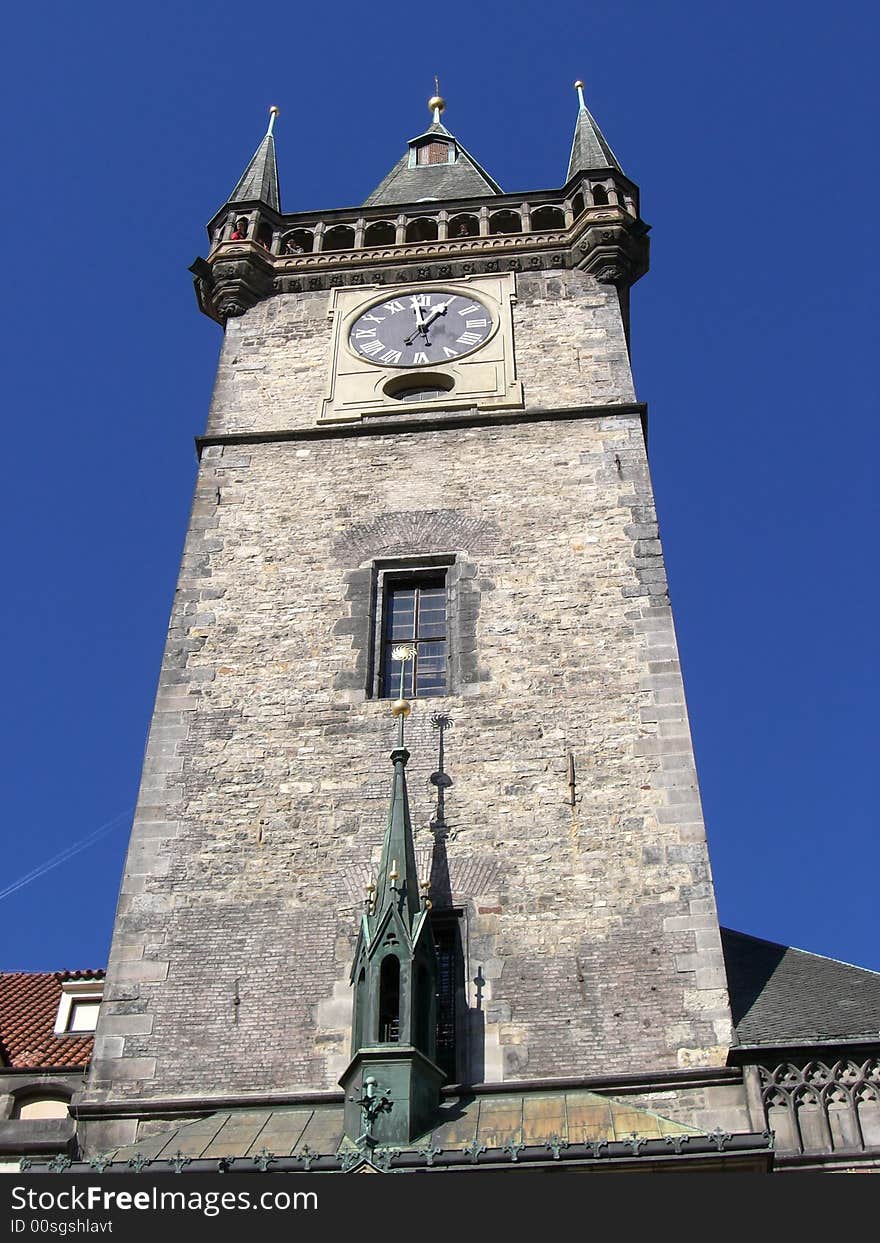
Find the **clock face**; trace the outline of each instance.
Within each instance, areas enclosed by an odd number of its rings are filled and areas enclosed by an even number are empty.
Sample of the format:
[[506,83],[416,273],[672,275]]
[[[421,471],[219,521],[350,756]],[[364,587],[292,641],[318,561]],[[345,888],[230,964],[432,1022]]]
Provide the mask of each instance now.
[[349,338],[351,348],[364,359],[383,366],[410,368],[450,362],[477,349],[485,343],[493,330],[492,314],[483,303],[471,297],[431,288],[430,292],[412,291],[373,306],[353,323]]

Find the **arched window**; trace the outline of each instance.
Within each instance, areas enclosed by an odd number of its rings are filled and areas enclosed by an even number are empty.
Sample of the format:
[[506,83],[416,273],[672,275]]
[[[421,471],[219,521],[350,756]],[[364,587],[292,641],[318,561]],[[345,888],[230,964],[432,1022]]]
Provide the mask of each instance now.
[[448,240],[454,240],[479,236],[479,221],[477,216],[468,214],[461,214],[450,219],[448,226]]
[[259,226],[257,232],[257,242],[268,250],[271,246],[273,238],[273,231],[271,225],[263,221]]
[[70,1099],[56,1091],[50,1092],[30,1093],[17,1098],[15,1102],[13,1116],[18,1119],[27,1120],[66,1119],[69,1115],[68,1108]]
[[533,231],[540,231],[564,228],[565,222],[564,212],[560,208],[552,206],[546,206],[535,209],[531,214],[531,227]]
[[601,185],[593,185],[592,190],[593,205],[598,206],[608,205],[609,199],[607,189]]
[[437,220],[425,217],[420,217],[409,222],[406,227],[405,240],[409,242],[424,242],[437,240],[438,234]]
[[519,214],[509,210],[503,210],[493,214],[490,218],[490,234],[494,235],[503,234],[517,234],[522,232],[522,222]]
[[572,210],[575,218],[579,217],[585,209],[585,202],[584,197],[581,193],[577,193],[572,201]]
[[282,253],[288,255],[306,253],[312,253],[314,246],[314,235],[310,230],[298,229],[285,234],[282,243]]
[[394,954],[388,954],[383,960],[380,972],[379,1016],[379,1043],[398,1042],[400,1025],[400,962]]
[[385,221],[379,221],[371,224],[365,229],[364,242],[365,247],[393,245],[396,239],[396,228],[392,223]]
[[354,229],[348,226],[339,225],[329,229],[324,235],[323,246],[323,251],[334,251],[354,249]]

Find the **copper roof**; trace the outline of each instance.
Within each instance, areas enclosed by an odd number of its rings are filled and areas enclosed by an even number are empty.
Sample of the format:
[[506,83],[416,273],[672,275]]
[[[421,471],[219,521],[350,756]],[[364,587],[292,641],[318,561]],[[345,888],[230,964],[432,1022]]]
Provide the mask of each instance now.
[[0,1065],[15,1069],[72,1068],[85,1067],[90,1059],[93,1046],[93,1034],[75,1034],[55,1036],[54,1029],[64,982],[102,980],[105,973],[101,970],[86,970],[43,973],[0,973]]

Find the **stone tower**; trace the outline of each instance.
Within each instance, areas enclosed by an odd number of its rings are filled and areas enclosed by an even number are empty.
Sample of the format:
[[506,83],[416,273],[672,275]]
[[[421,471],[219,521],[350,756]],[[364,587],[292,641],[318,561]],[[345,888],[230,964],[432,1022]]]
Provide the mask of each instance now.
[[[404,693],[412,705],[407,738],[412,857],[407,863],[430,888],[431,1063],[445,1075],[444,1100],[465,1088],[487,1109],[509,1088],[537,1118],[549,1092],[630,1093],[629,1132],[661,1101],[666,1129],[751,1131],[741,1088],[726,1067],[732,1027],[698,789],[646,454],[645,407],[636,400],[629,362],[628,290],[647,269],[648,244],[637,193],[588,110],[578,83],[579,108],[564,186],[509,196],[443,124],[443,100],[430,100],[432,120],[361,207],[282,214],[271,126],[227,203],[209,224],[210,254],[192,264],[199,307],[226,329],[162,670],[118,911],[96,1052],[81,1106],[88,1149],[133,1143],[162,1117],[204,1118],[213,1108],[313,1110],[328,1152],[342,1137],[340,1080],[352,1060],[352,970],[367,888],[388,871],[383,842],[389,804],[390,701]],[[415,905],[406,917],[407,937],[422,918]],[[389,1019],[382,1040],[403,1039]]]

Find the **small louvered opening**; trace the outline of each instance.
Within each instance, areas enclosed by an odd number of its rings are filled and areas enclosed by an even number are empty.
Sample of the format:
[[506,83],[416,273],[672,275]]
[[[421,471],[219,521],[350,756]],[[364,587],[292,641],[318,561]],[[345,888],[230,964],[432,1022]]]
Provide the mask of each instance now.
[[448,142],[435,140],[424,144],[418,147],[416,155],[417,165],[445,164],[449,162],[449,149],[450,145]]

